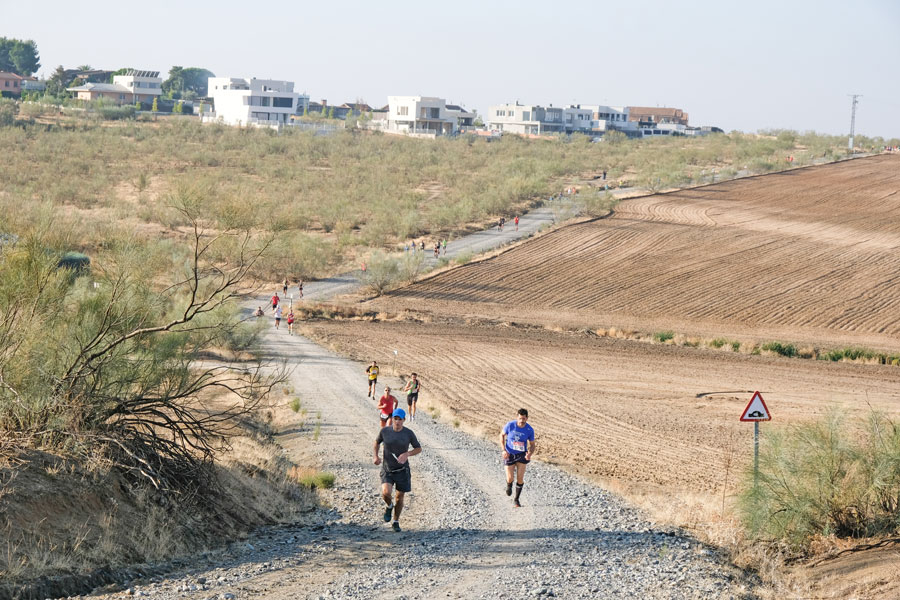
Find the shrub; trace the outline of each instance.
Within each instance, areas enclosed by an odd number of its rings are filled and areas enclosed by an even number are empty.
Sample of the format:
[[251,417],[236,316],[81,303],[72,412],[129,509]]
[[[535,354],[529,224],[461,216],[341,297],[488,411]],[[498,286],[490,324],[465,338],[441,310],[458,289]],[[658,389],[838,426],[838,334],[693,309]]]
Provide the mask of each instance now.
[[779,355],[787,357],[796,357],[798,354],[797,348],[792,344],[783,344],[776,341],[774,342],[769,342],[762,345],[761,348],[764,351],[772,352]]
[[709,342],[709,346],[710,346],[717,349],[722,347],[727,343],[725,339],[721,338],[718,338],[714,339]]
[[796,552],[802,552],[815,536],[866,537],[897,534],[900,530],[900,426],[882,415],[873,412],[864,426],[848,426],[835,412],[816,422],[801,424],[767,433],[761,446],[758,483],[754,482],[752,466],[746,471],[739,499],[740,516],[749,533],[756,537],[772,540]]
[[291,400],[290,405],[290,407],[293,412],[297,413],[300,411],[301,407],[301,401],[299,398],[295,397]]
[[675,335],[673,331],[663,331],[654,333],[653,338],[656,342],[663,343],[673,339]]
[[472,252],[467,251],[459,254],[455,258],[456,263],[461,266],[467,264],[472,261],[473,257]]
[[367,264],[367,269],[362,274],[360,278],[364,285],[377,295],[382,294],[395,286],[400,276],[401,271],[400,266],[400,260],[390,257],[379,251],[373,254]]
[[103,120],[114,120],[133,119],[135,115],[135,108],[131,105],[124,106],[102,106],[97,109],[97,113]]

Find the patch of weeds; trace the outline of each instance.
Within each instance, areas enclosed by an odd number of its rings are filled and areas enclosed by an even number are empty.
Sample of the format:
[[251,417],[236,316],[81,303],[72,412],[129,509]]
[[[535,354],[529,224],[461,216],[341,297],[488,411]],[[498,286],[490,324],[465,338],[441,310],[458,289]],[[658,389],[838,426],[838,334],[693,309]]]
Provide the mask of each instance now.
[[657,332],[653,334],[653,338],[656,342],[660,343],[664,343],[668,341],[673,339],[675,335],[673,331],[660,331],[662,332]]
[[301,402],[299,398],[295,397],[296,398],[293,398],[290,404],[290,408],[296,413],[300,412],[301,406]]
[[295,467],[291,469],[290,475],[299,485],[313,489],[329,489],[333,487],[335,482],[335,475],[329,472],[317,471],[309,469],[302,469]]
[[739,352],[741,347],[741,343],[738,341],[732,341],[730,344],[733,352]]
[[785,357],[796,357],[798,354],[797,348],[792,344],[784,344],[776,341],[774,342],[769,342],[762,345],[761,349],[764,351],[772,352]]
[[455,257],[455,262],[461,266],[467,264],[472,261],[474,255],[470,252],[463,252]]
[[726,344],[726,340],[722,338],[717,338],[712,340],[707,344],[711,347],[716,349],[721,348]]
[[460,420],[458,419],[454,419],[453,423],[453,427],[455,428],[459,428],[460,424]]
[[314,429],[313,434],[313,441],[318,441],[319,438],[321,434],[321,422],[317,422]]

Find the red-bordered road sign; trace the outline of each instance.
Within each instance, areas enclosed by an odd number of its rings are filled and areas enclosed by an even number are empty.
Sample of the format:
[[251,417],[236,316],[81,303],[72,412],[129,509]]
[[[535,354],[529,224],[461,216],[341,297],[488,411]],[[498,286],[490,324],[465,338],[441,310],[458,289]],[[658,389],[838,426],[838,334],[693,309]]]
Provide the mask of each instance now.
[[759,391],[756,391],[744,411],[739,420],[743,422],[750,422],[767,421],[771,420],[771,415]]

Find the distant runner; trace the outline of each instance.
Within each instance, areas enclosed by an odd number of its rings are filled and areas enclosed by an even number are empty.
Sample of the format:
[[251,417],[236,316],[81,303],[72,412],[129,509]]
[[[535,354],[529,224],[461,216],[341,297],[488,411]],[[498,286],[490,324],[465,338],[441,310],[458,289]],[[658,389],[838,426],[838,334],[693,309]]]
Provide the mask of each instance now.
[[506,424],[501,435],[501,445],[503,449],[503,459],[506,466],[506,492],[508,496],[512,495],[512,489],[514,474],[516,479],[516,489],[514,501],[514,507],[520,507],[520,496],[524,482],[524,477],[526,466],[530,461],[535,448],[535,438],[533,428],[527,424],[528,411],[523,408],[518,410],[517,419]]
[[519,225],[519,217],[517,214],[514,219],[515,226],[515,230],[518,231]]
[[278,295],[276,291],[271,300],[273,312],[278,306],[280,300]]
[[446,256],[447,248],[447,240],[445,239],[443,239],[441,243],[442,245],[443,255]]
[[410,422],[415,420],[416,407],[420,386],[419,380],[417,378],[417,373],[411,373],[411,379],[406,384],[403,390],[407,395],[407,400]]
[[292,332],[294,320],[294,314],[292,310],[292,308],[287,316],[287,320],[289,335],[292,335]]
[[283,281],[283,296],[287,297],[288,289],[288,281],[286,277]]
[[398,399],[391,394],[391,388],[387,385],[384,390],[384,395],[379,399],[378,408],[380,412],[380,425],[383,429],[387,425],[391,418],[393,413],[398,407]]
[[299,282],[298,286],[299,298],[302,298],[303,296],[303,287],[304,283],[302,279]]
[[[400,533],[399,517],[402,511],[405,494],[411,491],[411,475],[408,462],[409,457],[419,454],[423,450],[414,433],[404,427],[405,413],[404,409],[396,409],[393,413],[390,426],[381,429],[374,443],[374,464],[381,465],[382,497],[386,505],[383,517],[385,522],[389,522],[393,513],[392,530]],[[378,456],[379,445],[384,444],[383,459]],[[397,488],[393,502],[391,496],[393,486]]]
[[276,306],[274,315],[275,319],[275,325],[276,329],[279,329],[280,323],[282,316],[282,307],[280,306]]
[[367,397],[374,397],[375,391],[375,387],[377,384],[377,378],[379,371],[379,367],[377,366],[377,362],[373,360],[371,365],[366,369],[366,371],[368,382],[368,388]]

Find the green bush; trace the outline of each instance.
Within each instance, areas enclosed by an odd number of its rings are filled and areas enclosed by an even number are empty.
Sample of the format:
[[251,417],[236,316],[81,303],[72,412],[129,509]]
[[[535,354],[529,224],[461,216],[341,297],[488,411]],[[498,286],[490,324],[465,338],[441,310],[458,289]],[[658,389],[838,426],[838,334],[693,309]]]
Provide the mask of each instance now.
[[299,478],[298,483],[309,488],[329,489],[334,486],[335,478],[334,474],[327,472],[317,472],[312,474],[304,475]]
[[864,537],[895,535],[900,531],[900,426],[882,415],[872,413],[866,424],[850,426],[835,412],[818,421],[766,432],[761,444],[759,474],[756,483],[751,465],[746,472],[739,497],[740,516],[748,532],[754,537],[771,540],[796,552],[802,552],[815,536]]
[[799,354],[797,348],[792,344],[784,344],[776,341],[774,342],[769,342],[762,345],[761,348],[764,351],[772,352],[785,357],[795,357]]
[[388,256],[381,252],[375,252],[368,261],[366,271],[362,273],[360,278],[363,284],[378,296],[392,288],[396,285],[401,275],[401,264],[399,260]]
[[124,106],[102,106],[97,109],[97,113],[103,120],[114,120],[133,119],[135,116],[135,107],[131,105]]
[[660,331],[662,332],[657,332],[653,334],[653,338],[656,342],[660,343],[664,343],[668,341],[673,339],[675,335],[673,331]]

